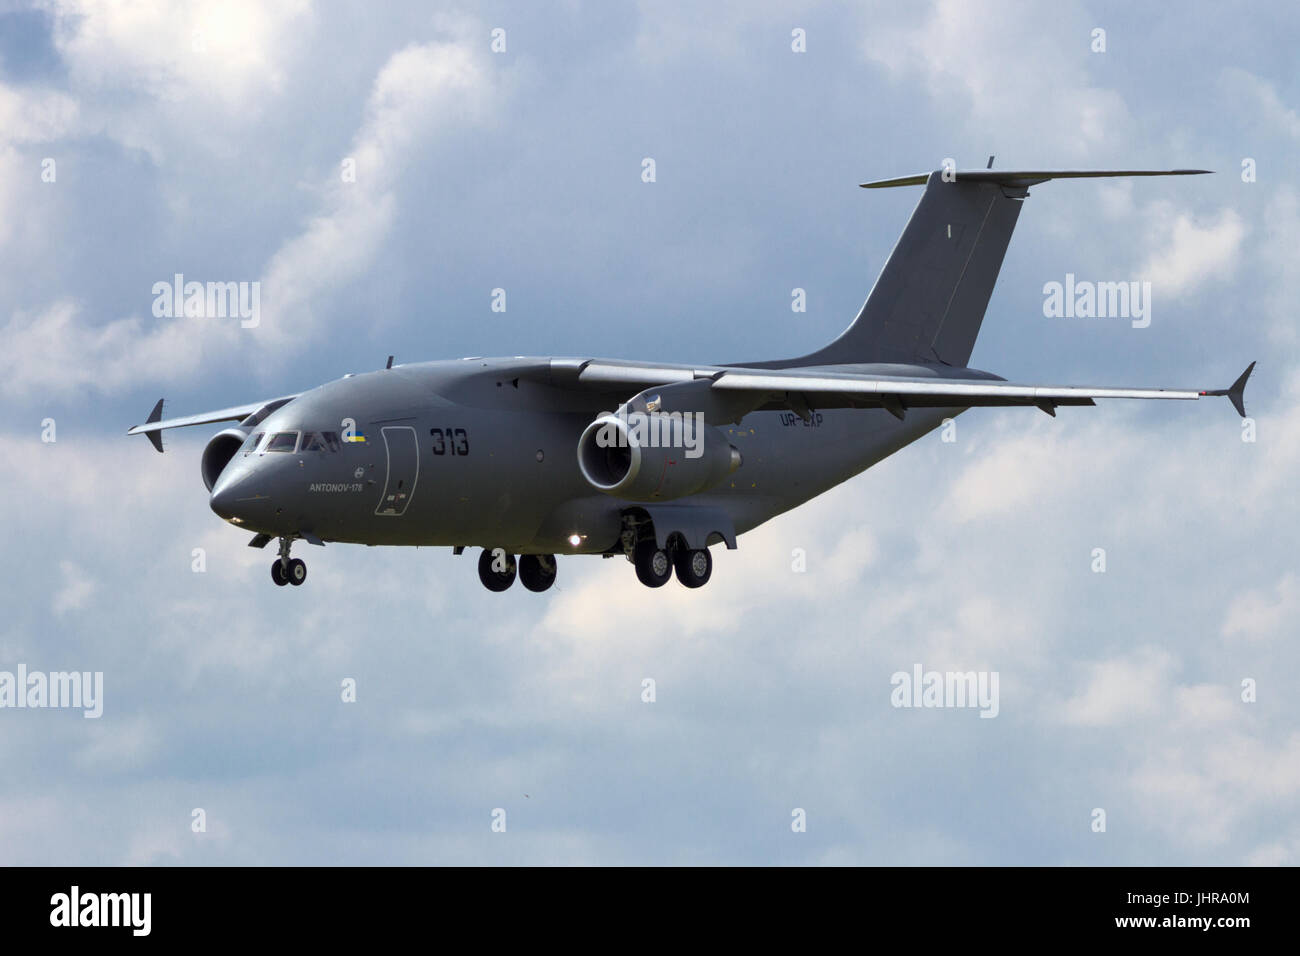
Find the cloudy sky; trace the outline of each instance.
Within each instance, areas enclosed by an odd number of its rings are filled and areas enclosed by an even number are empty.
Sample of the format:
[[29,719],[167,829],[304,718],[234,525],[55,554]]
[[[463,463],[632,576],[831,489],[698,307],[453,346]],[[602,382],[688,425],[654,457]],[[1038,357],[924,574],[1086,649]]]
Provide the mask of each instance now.
[[[104,713],[0,709],[0,863],[769,863],[1294,864],[1300,861],[1300,723],[1296,720],[1300,437],[1298,106],[1296,5],[1025,4],[655,3],[416,3],[378,15],[369,3],[62,1],[0,5],[0,366],[4,596],[0,669],[103,671]],[[998,167],[1204,167],[1213,177],[1043,184],[1027,202],[971,363],[1022,382],[1224,387],[1258,358],[1247,397],[1254,442],[1225,401],[969,412],[948,444],[936,434],[719,554],[707,589],[644,589],[624,561],[567,560],[551,593],[485,592],[470,560],[439,549],[314,548],[307,587],[275,589],[263,553],[209,511],[197,461],[212,428],[170,433],[166,455],[122,434],[164,396],[176,415],[267,398],[398,361],[486,354],[555,354],[718,362],[799,354],[827,342],[853,318],[920,191],[861,192],[857,182],[936,168],[946,157],[980,168],[995,153]],[[1065,278],[1152,282],[1152,323],[1043,317],[1043,285]],[[179,272],[189,279],[262,283],[261,322],[154,317],[152,285]],[[1000,674],[1000,713],[891,707],[891,674],[923,668]],[[807,313],[790,311],[793,288],[807,289]]]

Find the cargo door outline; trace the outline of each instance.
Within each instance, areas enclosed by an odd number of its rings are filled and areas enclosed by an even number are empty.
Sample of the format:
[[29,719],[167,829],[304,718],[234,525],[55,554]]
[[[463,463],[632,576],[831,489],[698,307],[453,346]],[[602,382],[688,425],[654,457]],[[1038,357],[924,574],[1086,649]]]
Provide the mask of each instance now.
[[419,449],[416,429],[412,426],[386,426],[381,429],[386,455],[386,482],[375,514],[385,516],[402,516],[412,500],[418,479],[419,469]]

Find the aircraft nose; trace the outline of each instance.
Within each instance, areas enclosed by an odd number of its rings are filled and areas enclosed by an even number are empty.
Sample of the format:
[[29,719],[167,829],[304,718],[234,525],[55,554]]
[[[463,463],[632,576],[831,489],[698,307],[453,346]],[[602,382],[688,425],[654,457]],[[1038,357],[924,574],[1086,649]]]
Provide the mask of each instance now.
[[220,517],[226,521],[236,516],[234,507],[235,495],[230,483],[219,483],[212,491],[209,502],[211,509]]
[[269,500],[268,496],[257,493],[251,485],[248,474],[222,475],[212,490],[209,501],[211,509],[222,519],[239,523],[249,520],[259,504],[266,504]]

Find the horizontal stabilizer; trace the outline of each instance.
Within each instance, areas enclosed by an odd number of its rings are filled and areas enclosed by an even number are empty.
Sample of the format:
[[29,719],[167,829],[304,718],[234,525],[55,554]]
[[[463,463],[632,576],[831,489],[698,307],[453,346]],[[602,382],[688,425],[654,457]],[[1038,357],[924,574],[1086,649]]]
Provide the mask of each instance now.
[[[990,183],[1016,187],[1025,187],[1055,179],[1129,177],[1208,174],[1209,170],[1186,169],[1166,170],[1052,170],[1030,171],[995,170],[993,169],[952,171],[951,182]],[[927,172],[913,175],[859,184],[863,188],[885,188],[903,186],[926,185],[931,174]],[[943,171],[937,171],[942,177]]]

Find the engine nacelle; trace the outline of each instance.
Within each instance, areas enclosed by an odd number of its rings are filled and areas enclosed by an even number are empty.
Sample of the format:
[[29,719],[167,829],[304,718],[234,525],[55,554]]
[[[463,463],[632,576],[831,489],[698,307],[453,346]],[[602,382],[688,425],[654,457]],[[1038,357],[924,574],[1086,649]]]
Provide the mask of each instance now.
[[209,492],[221,474],[247,438],[248,432],[238,428],[228,428],[218,433],[209,441],[204,450],[201,461],[201,469],[203,480]]
[[702,416],[685,413],[631,413],[601,415],[585,429],[578,443],[578,461],[584,478],[596,489],[612,496],[639,501],[668,500],[698,493],[716,485],[743,464],[740,453],[717,428],[705,424]]

